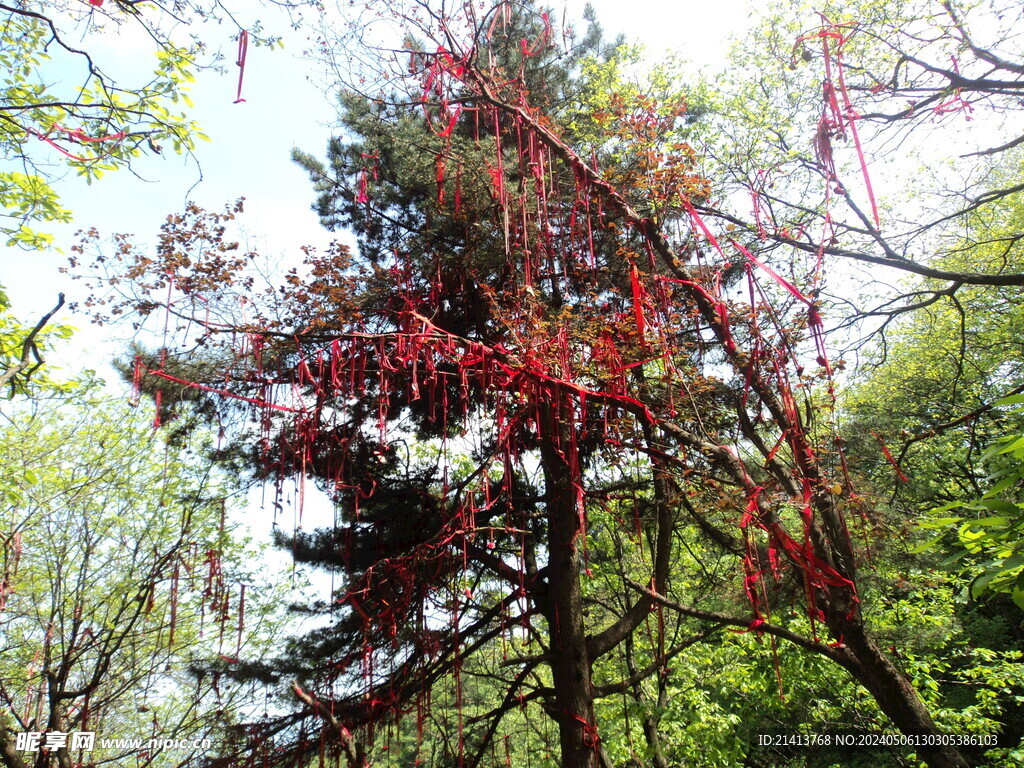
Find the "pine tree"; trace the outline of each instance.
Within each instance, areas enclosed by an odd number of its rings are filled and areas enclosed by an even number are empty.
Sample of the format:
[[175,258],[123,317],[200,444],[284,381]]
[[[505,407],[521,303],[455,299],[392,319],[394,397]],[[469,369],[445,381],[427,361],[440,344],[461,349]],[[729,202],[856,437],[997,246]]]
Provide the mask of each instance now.
[[[590,467],[604,466],[600,409],[576,409],[542,382],[519,381],[498,359],[478,370],[463,356],[427,353],[428,381],[413,373],[385,382],[369,372],[390,367],[403,352],[385,345],[357,351],[331,348],[332,357],[362,354],[363,393],[331,436],[309,437],[313,455],[297,455],[289,446],[261,457],[264,467],[281,475],[300,470],[332,487],[340,518],[335,529],[280,537],[299,560],[338,571],[346,581],[337,605],[317,607],[332,618],[331,626],[295,641],[274,672],[299,677],[347,728],[381,721],[384,709],[397,714],[412,701],[421,709],[438,680],[467,673],[470,656],[527,631],[542,634],[537,649],[547,657],[522,667],[477,667],[498,679],[498,702],[470,706],[461,681],[456,683],[455,702],[476,725],[465,730],[448,759],[477,761],[492,748],[502,719],[525,694],[530,675],[552,676],[550,683],[527,698],[540,698],[559,726],[563,765],[594,765],[598,739],[590,689],[591,653],[608,653],[651,607],[643,597],[596,647],[587,630],[580,579],[585,568],[582,475]],[[541,359],[559,357],[548,337],[567,322],[572,334],[609,338],[613,326],[597,324],[618,317],[629,365],[645,354],[637,336],[630,267],[615,254],[620,242],[589,222],[598,212],[587,196],[545,199],[541,186],[571,190],[577,182],[567,168],[537,166],[552,161],[510,120],[473,95],[424,87],[425,105],[396,98],[393,103],[351,94],[342,97],[343,136],[330,141],[326,165],[297,152],[320,194],[315,208],[329,228],[348,228],[357,235],[364,280],[346,302],[311,301],[297,324],[325,338],[350,327],[353,304],[381,338],[410,329],[401,314],[412,310],[441,337],[500,353],[508,361],[535,348]],[[513,79],[559,124],[569,125],[585,109],[581,65],[615,67],[616,48],[605,46],[592,16],[585,40],[567,50],[555,45],[551,15],[527,4],[496,16],[482,63],[493,75]],[[664,511],[657,524],[659,584],[667,575],[669,523]],[[495,418],[507,425],[477,440],[464,437],[475,421]],[[357,684],[324,670],[324,660],[364,670]],[[410,51],[411,66],[428,72],[445,58]],[[381,418],[413,433],[408,438],[380,437]],[[339,274],[338,253],[330,264],[313,265],[324,276]],[[412,435],[435,446],[417,461]],[[620,477],[608,485],[643,487],[644,479]],[[595,295],[604,296],[603,309],[591,305]],[[303,285],[312,294],[325,286]]]

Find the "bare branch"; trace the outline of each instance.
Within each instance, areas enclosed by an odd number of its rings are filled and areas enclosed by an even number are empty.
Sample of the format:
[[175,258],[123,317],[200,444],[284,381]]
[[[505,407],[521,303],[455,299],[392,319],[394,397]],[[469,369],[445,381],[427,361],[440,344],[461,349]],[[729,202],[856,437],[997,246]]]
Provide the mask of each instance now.
[[17,377],[22,376],[26,382],[39,367],[43,366],[44,360],[39,351],[36,341],[38,335],[51,319],[63,306],[65,302],[65,293],[59,293],[58,302],[55,307],[43,316],[21,343],[21,355],[18,363],[0,374],[0,386],[9,385],[14,389]]

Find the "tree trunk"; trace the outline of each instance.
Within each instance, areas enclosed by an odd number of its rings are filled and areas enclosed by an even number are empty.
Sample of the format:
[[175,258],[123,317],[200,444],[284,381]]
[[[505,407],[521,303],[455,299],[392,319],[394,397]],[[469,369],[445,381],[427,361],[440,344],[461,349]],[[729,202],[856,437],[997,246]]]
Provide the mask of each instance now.
[[[889,717],[900,732],[908,736],[926,736],[938,741],[943,734],[933,721],[928,710],[909,678],[880,648],[865,625],[859,604],[852,591],[843,589],[832,594],[829,602],[821,604],[826,622],[834,636],[842,642],[847,652],[856,662],[847,668],[856,680],[869,691],[882,711]],[[816,538],[816,551],[834,565],[853,585],[857,580],[854,554],[837,511],[830,498],[820,498],[816,508],[828,534]],[[923,744],[915,747],[915,753],[932,768],[968,768],[968,763],[955,747]]]
[[[632,691],[634,699],[644,710],[641,719],[642,728],[652,762],[653,768],[670,768],[661,746],[657,720],[647,709],[641,684],[637,682],[632,685]],[[625,640],[625,652],[627,668],[630,677],[636,677],[638,670],[635,659],[633,636],[629,635]],[[667,704],[667,694],[664,674],[659,674],[657,678],[658,688],[658,698],[657,705],[663,711]]]
[[[900,732],[909,736],[939,737],[943,734],[932,719],[925,705],[909,679],[879,647],[866,631],[861,621],[850,622],[843,637],[845,645],[859,664],[853,675],[872,695],[881,710],[889,717]],[[930,768],[968,768],[969,764],[955,747],[940,745],[916,745],[915,751],[920,759],[924,760]]]
[[4,720],[4,715],[0,713],[0,760],[5,768],[26,768],[26,765],[21,755],[16,749],[16,740],[15,735],[9,731]]
[[569,455],[571,442],[567,429],[560,421],[556,404],[542,404],[540,418],[542,468],[545,480],[549,547],[547,619],[549,624],[551,667],[555,697],[555,716],[559,729],[562,768],[597,768],[599,747],[593,708],[590,661],[588,656],[582,604],[581,583],[583,523],[574,481],[575,472]]

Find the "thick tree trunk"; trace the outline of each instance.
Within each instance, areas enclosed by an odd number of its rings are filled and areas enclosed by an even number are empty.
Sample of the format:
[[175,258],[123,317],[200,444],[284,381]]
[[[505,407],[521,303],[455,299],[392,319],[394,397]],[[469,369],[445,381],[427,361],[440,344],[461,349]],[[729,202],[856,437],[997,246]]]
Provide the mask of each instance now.
[[26,764],[22,758],[21,754],[16,750],[16,739],[15,734],[9,731],[4,720],[4,715],[0,713],[0,763],[6,768],[26,768]]
[[[900,732],[909,736],[919,736],[938,740],[943,735],[932,719],[926,707],[909,679],[879,647],[866,631],[861,621],[844,621],[841,635],[848,650],[857,662],[857,668],[851,670],[854,676],[871,694],[882,711],[889,717]],[[939,745],[922,744],[914,748],[918,756],[931,768],[968,768],[969,764],[955,747]]]
[[593,709],[590,660],[588,656],[582,604],[581,584],[583,523],[573,479],[574,473],[568,457],[571,442],[565,428],[559,422],[556,405],[544,405],[541,414],[541,457],[546,489],[546,503],[549,539],[547,618],[550,630],[550,660],[555,698],[555,716],[559,728],[562,768],[597,768],[599,745]]
[[[933,721],[927,708],[909,678],[879,647],[865,625],[859,605],[851,591],[837,589],[829,602],[820,606],[825,610],[826,622],[832,632],[845,646],[845,650],[856,662],[847,667],[856,680],[870,692],[879,707],[906,736],[920,736],[940,743],[915,745],[915,752],[932,768],[968,768],[968,763],[956,748],[941,744],[942,733]],[[829,535],[815,538],[819,556],[825,558],[854,584],[857,578],[854,554],[836,509],[829,499],[818,499],[818,513]]]

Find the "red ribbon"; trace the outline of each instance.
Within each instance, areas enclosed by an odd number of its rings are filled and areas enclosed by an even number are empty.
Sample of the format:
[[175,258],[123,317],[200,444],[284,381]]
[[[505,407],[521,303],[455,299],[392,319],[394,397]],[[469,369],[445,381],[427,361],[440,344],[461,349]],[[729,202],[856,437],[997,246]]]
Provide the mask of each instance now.
[[883,453],[887,460],[897,473],[897,476],[901,482],[908,482],[909,480],[907,476],[902,472],[900,466],[893,456],[880,435],[872,431],[872,435],[876,438],[879,443]]
[[245,101],[241,95],[247,53],[248,39],[248,31],[242,30],[239,35],[238,40],[238,53],[236,63],[240,70],[239,74],[236,98],[233,103],[237,104]]
[[101,137],[90,137],[86,135],[79,129],[67,129],[57,123],[53,123],[48,131],[44,135],[30,128],[26,131],[48,144],[71,159],[82,162],[93,162],[99,159],[104,155],[91,158],[76,155],[66,150],[48,136],[55,131],[66,133],[70,139],[80,142],[93,143],[111,141],[117,141],[128,135],[123,131]]

